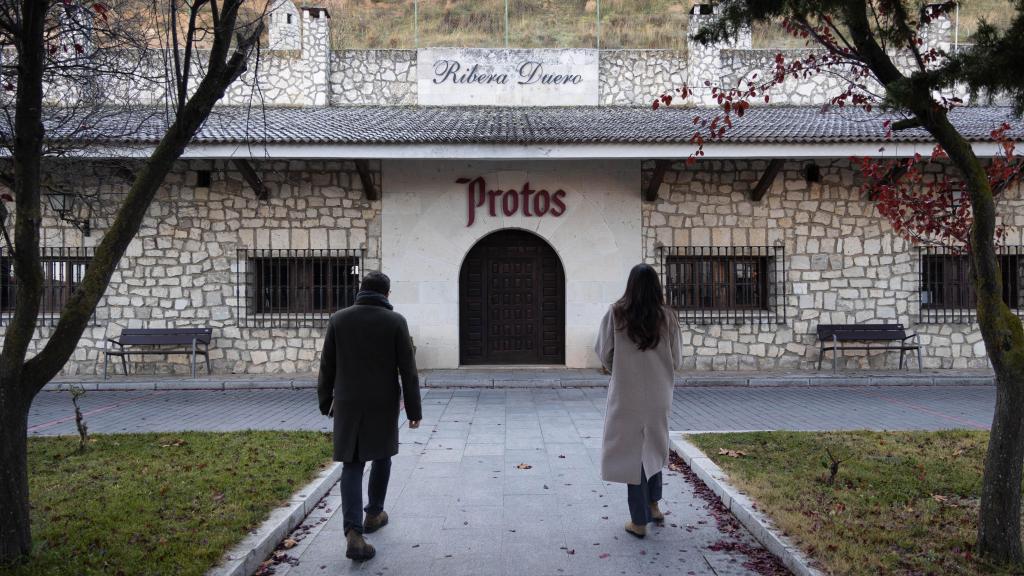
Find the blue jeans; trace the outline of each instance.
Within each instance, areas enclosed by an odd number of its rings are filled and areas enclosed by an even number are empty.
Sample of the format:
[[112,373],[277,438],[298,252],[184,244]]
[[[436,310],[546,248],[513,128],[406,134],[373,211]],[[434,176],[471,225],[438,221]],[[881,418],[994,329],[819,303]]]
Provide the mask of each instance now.
[[637,485],[627,484],[628,505],[633,524],[644,526],[652,521],[650,509],[650,504],[660,501],[662,497],[662,475],[660,471],[649,479],[649,481],[641,465],[641,483]]
[[341,480],[341,490],[344,534],[351,529],[363,534],[363,512],[372,515],[376,515],[382,512],[389,482],[391,463],[391,457],[372,461],[368,490],[368,505],[363,509],[362,504],[362,480],[365,462],[344,462]]

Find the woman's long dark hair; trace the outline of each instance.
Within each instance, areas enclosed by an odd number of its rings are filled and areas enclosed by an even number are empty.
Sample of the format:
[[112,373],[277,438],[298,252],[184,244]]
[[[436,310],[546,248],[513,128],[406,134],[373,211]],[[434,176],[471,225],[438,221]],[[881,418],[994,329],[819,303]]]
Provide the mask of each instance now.
[[657,347],[667,326],[662,287],[657,273],[653,267],[642,263],[633,267],[629,274],[624,294],[613,306],[616,329],[625,330],[629,338],[641,351]]

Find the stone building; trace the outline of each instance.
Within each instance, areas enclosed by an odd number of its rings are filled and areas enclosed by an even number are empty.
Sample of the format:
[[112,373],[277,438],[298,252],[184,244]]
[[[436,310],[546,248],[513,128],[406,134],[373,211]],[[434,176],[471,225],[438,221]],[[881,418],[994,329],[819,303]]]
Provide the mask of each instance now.
[[[862,191],[852,156],[896,158],[930,153],[934,144],[922,130],[900,131],[888,140],[879,113],[821,107],[845,80],[826,76],[786,84],[768,106],[754,107],[723,140],[706,145],[706,156],[690,166],[692,117],[712,109],[650,109],[654,97],[681,84],[735,83],[769,67],[777,50],[753,50],[747,36],[728,46],[690,46],[689,51],[458,49],[332,51],[329,45],[330,13],[274,1],[268,50],[219,105],[162,189],[115,275],[67,371],[86,375],[102,370],[105,340],[125,327],[212,326],[211,356],[215,374],[315,371],[328,314],[350,303],[362,273],[379,268],[393,278],[393,303],[409,320],[421,369],[472,365],[597,366],[592,347],[599,319],[623,290],[628,269],[642,260],[658,268],[682,326],[689,369],[815,369],[818,359],[817,323],[899,322],[921,335],[925,368],[986,367],[985,349],[972,313],[963,257],[911,245],[899,237]],[[75,284],[128,186],[120,171],[163,133],[159,116],[117,141],[116,154],[52,165],[65,208],[48,202],[44,230],[49,285],[43,311],[52,315]],[[1020,187],[1013,186],[1000,195],[999,211],[1009,239],[1002,258],[1009,302],[1018,307],[1024,263],[1018,256],[1024,217]],[[1005,121],[1016,139],[1024,132],[1007,107],[979,105],[957,109],[951,117],[982,157],[999,153],[989,133]],[[0,334],[17,292],[9,260],[0,256]],[[896,367],[897,354],[875,353],[840,357],[843,367]],[[171,357],[169,362],[140,359],[131,366],[136,373],[187,372],[186,358]],[[927,40],[948,47],[949,25],[939,19]],[[691,29],[714,12],[698,4],[691,18]],[[160,87],[149,87],[144,98],[159,101]],[[37,344],[53,329],[44,317]]]

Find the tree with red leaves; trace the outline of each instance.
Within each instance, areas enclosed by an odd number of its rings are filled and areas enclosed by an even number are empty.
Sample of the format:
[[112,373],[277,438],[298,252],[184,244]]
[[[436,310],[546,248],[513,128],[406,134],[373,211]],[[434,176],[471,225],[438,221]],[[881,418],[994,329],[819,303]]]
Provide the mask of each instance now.
[[[902,0],[722,0],[717,8],[720,17],[697,32],[695,39],[705,43],[732,37],[753,23],[778,22],[814,50],[790,61],[778,53],[772,70],[763,78],[728,87],[706,84],[718,106],[714,115],[694,117],[692,162],[703,156],[705,144],[721,138],[754,102],[770,103],[772,90],[788,79],[806,79],[817,74],[836,73],[848,79],[847,87],[831,98],[825,108],[851,106],[884,111],[886,133],[915,127],[925,129],[938,143],[930,156],[887,161],[872,158],[853,159],[865,179],[864,190],[899,234],[914,241],[960,245],[969,253],[977,302],[977,319],[996,378],[997,396],[986,459],[978,522],[977,551],[994,563],[1024,564],[1020,525],[1022,470],[1024,466],[1024,327],[1002,298],[1002,280],[996,253],[1001,231],[997,224],[995,197],[1020,177],[1024,164],[1016,155],[1008,123],[993,130],[992,139],[1000,144],[1001,156],[983,163],[950,121],[949,111],[963,102],[947,95],[957,85],[966,85],[973,95],[1010,97],[1018,115],[1024,110],[1024,0],[1015,0],[1013,21],[1005,31],[982,23],[971,48],[953,55],[924,43],[923,33],[934,19],[946,16],[955,6],[954,2],[924,6],[916,16]],[[652,104],[654,109],[691,96],[692,86],[664,94]],[[951,168],[949,176],[926,177],[924,168],[934,162]]]

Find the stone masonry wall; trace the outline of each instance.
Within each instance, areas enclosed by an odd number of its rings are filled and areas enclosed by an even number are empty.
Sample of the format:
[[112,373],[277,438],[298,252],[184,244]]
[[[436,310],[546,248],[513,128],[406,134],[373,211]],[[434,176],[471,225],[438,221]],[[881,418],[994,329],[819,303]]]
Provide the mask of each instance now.
[[417,56],[416,50],[344,50],[332,52],[331,59],[330,88],[330,104],[334,106],[353,105],[415,105],[417,100],[416,64]]
[[229,87],[222,104],[233,105],[247,105],[251,103],[282,106],[327,106],[330,95],[330,18],[322,11],[301,10],[301,50],[271,50],[260,59],[258,65],[250,65],[242,77]]
[[[214,337],[210,353],[214,374],[238,373],[310,372],[318,366],[323,327],[249,328],[238,318],[237,249],[364,249],[363,270],[380,269],[380,201],[367,201],[353,162],[290,161],[258,162],[253,164],[270,190],[269,199],[261,202],[230,164],[191,160],[170,174],[149,210],[136,239],[129,246],[96,313],[95,325],[87,329],[65,372],[71,374],[93,374],[102,372],[104,338],[116,336],[122,327],[147,328],[212,325]],[[112,213],[126,191],[124,185],[106,184],[93,201],[101,213],[92,218],[93,234],[86,239],[74,229],[48,218],[44,225],[44,244],[53,246],[91,246],[98,243],[112,219]],[[141,357],[131,365],[135,374],[188,373],[188,358],[183,355]],[[210,188],[196,187],[196,171],[212,169]],[[41,327],[34,342],[36,350],[52,332],[52,327]],[[111,373],[121,374],[116,357],[111,363]],[[372,165],[376,182],[380,182],[379,166]]]
[[[918,249],[896,235],[887,220],[878,215],[874,205],[859,195],[854,168],[846,160],[820,163],[821,182],[805,182],[802,162],[788,161],[761,202],[751,202],[748,194],[768,164],[761,161],[700,161],[696,168],[677,164],[667,174],[656,201],[643,204],[645,261],[660,268],[660,246],[783,246],[785,253],[785,322],[781,324],[683,325],[685,368],[690,369],[814,369],[818,358],[817,323],[899,322],[922,336],[925,368],[987,367],[988,363],[977,324],[931,324],[919,322],[920,259]],[[1000,199],[999,210],[1009,238],[1018,238],[1024,226],[1024,203],[1019,186]],[[897,367],[899,353],[845,353],[840,358],[839,367]]]
[[599,67],[599,103],[603,106],[646,106],[663,93],[672,91],[686,83],[686,74],[687,60],[685,52],[669,50],[604,50],[600,52]]
[[[774,86],[770,92],[773,104],[800,105],[824,104],[844,90],[850,84],[850,80],[842,76],[840,71],[829,71],[814,74],[806,78],[795,79],[789,76],[780,86]],[[744,80],[759,84],[770,78],[775,66],[775,56],[781,51],[769,49],[722,50],[720,60],[721,64],[718,73],[724,87],[746,87]],[[811,51],[799,51],[793,50],[783,52],[787,62],[809,55]],[[754,99],[754,105],[761,103],[761,99]]]

